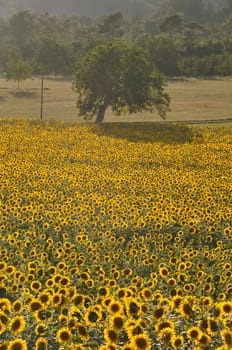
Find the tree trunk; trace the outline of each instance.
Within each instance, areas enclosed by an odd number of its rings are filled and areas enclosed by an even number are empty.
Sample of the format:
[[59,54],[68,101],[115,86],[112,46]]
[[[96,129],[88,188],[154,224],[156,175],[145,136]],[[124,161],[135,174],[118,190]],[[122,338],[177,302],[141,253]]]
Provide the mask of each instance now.
[[109,104],[108,100],[106,99],[103,105],[100,107],[98,112],[97,115],[95,123],[102,123],[103,120],[105,115],[106,110]]

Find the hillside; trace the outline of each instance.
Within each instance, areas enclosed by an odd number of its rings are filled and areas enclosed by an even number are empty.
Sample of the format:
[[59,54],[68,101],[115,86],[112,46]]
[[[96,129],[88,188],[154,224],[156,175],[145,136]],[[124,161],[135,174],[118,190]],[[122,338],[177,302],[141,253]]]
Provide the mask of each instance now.
[[195,17],[196,8],[200,9],[200,12],[204,12],[204,8],[206,9],[210,8],[215,9],[224,4],[224,5],[228,4],[231,0],[198,0],[196,3],[191,0],[112,0],[66,0],[65,2],[62,0],[4,0],[0,0],[0,17],[4,17],[16,12],[21,11],[26,9],[35,12],[47,12],[56,15],[76,15],[82,17],[97,17],[120,11],[125,17],[141,16],[152,13],[160,7],[162,13],[165,9],[173,7],[180,12],[190,11],[189,15]]
[[[140,15],[148,13],[153,9],[155,9],[157,5],[161,3],[161,0],[144,1],[144,0],[78,0],[66,0],[65,2],[62,0],[11,0],[12,6],[11,4],[12,9],[20,10],[25,9],[42,12],[48,12],[54,14],[60,15],[65,14],[73,14],[81,16],[95,17],[107,14],[118,11],[120,11],[126,16],[131,16]],[[9,1],[7,7],[10,8]]]

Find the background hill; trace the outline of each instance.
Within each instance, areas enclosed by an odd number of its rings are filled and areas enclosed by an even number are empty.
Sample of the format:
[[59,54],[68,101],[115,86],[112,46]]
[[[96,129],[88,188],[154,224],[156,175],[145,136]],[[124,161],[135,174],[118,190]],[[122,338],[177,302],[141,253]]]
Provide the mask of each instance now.
[[32,11],[41,12],[46,12],[58,15],[59,14],[73,14],[81,16],[95,17],[115,12],[120,11],[126,16],[132,16],[140,14],[145,14],[156,8],[162,1],[160,0],[152,0],[148,1],[140,0],[75,0],[65,0],[67,1],[59,0],[11,0],[6,3],[5,8],[18,10],[27,9]]
[[4,16],[27,9],[27,10],[37,12],[47,12],[54,15],[76,15],[82,17],[97,17],[120,11],[124,16],[129,17],[139,16],[149,14],[155,11],[160,7],[162,12],[163,8],[172,7],[179,9],[181,13],[183,8],[187,8],[193,6],[193,12],[195,11],[195,7],[202,8],[216,8],[225,2],[229,3],[232,1],[230,0],[168,0],[99,0],[39,0],[0,0],[0,16]]

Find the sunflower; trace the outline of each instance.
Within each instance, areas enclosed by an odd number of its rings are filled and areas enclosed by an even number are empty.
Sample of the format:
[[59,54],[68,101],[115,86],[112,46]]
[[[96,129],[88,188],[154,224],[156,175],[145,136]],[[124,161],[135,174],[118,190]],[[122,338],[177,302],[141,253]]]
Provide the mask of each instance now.
[[122,270],[122,275],[126,277],[130,277],[132,275],[133,271],[131,268],[126,268]]
[[97,321],[98,323],[101,317],[100,313],[94,309],[88,309],[88,310],[85,315],[85,318],[86,324],[91,326],[92,324],[92,326],[96,325]]
[[69,328],[65,327],[62,328],[58,330],[56,338],[58,343],[62,344],[66,344],[70,342],[72,338],[72,334]]
[[72,330],[76,329],[77,324],[77,320],[78,321],[76,317],[72,317],[68,319],[67,326],[70,330]]
[[126,295],[127,297],[127,293],[128,289],[126,288],[119,288],[116,293],[119,299],[123,299]]
[[54,282],[52,278],[48,278],[46,281],[46,287],[48,288],[52,288],[54,286]]
[[36,299],[32,299],[28,306],[28,311],[31,313],[37,312],[39,310],[43,308],[41,307],[43,307],[41,302],[40,301]]
[[127,314],[131,316],[138,316],[140,313],[140,309],[141,307],[137,300],[135,298],[129,297],[131,298],[126,299],[125,303]]
[[112,343],[117,343],[118,339],[118,335],[116,331],[114,329],[110,328],[105,328],[104,331],[104,338],[106,341],[106,342],[111,344]]
[[7,325],[9,321],[8,316],[5,314],[6,313],[0,310],[0,323],[5,326]]
[[213,299],[212,298],[208,296],[209,297],[205,297],[202,299],[202,303],[204,307],[211,307],[213,304]]
[[152,297],[152,291],[148,288],[143,288],[142,292],[141,290],[141,294],[142,298],[146,301],[149,301]]
[[133,348],[135,350],[150,350],[151,348],[151,344],[147,336],[148,335],[142,334],[138,334],[140,335],[136,335],[132,340]]
[[176,285],[176,279],[172,277],[167,280],[167,284],[172,287]]
[[38,324],[37,324],[35,328],[35,331],[36,335],[41,335],[41,336],[45,335],[46,331],[46,325],[42,323]]
[[70,279],[67,277],[62,277],[59,282],[59,286],[62,288],[63,287],[67,287],[70,283]]
[[40,292],[38,296],[38,300],[45,306],[47,307],[50,303],[51,299],[51,294],[47,291],[42,291],[44,292]]
[[47,344],[48,342],[46,338],[41,337],[37,339],[35,343],[35,349],[33,350],[47,350]]
[[114,314],[121,313],[121,312],[123,308],[121,303],[115,300],[113,300],[109,303],[108,308],[109,312],[112,314]]
[[202,330],[201,332],[200,328],[196,327],[191,327],[191,328],[187,330],[187,335],[189,339],[195,342],[199,340],[202,335]]
[[11,303],[9,299],[5,298],[0,298],[0,310],[4,311],[6,314],[10,314],[11,310]]
[[184,337],[182,336],[173,336],[171,340],[171,344],[174,349],[178,349],[182,347],[183,347],[184,343]]
[[89,334],[87,328],[81,324],[78,324],[77,327],[78,334],[80,338],[84,341],[85,341],[89,338]]
[[182,301],[182,297],[178,295],[174,295],[176,296],[173,296],[169,302],[169,304],[173,310],[178,311]]
[[28,348],[27,349],[27,344],[25,340],[18,338],[16,339],[15,339],[11,341],[10,342],[7,348],[7,350],[27,350]]
[[98,292],[99,296],[106,297],[108,294],[109,296],[109,288],[104,286],[100,286],[102,287],[99,287]]
[[4,272],[7,267],[7,266],[6,262],[2,261],[0,261],[0,272]]
[[0,335],[4,333],[6,330],[6,325],[5,325],[0,322]]
[[131,340],[137,335],[142,334],[143,334],[143,330],[139,323],[137,321],[135,324],[130,326],[126,326],[126,330],[128,338]]
[[202,334],[198,340],[197,343],[201,348],[204,348],[208,346],[211,340],[211,338],[206,334]]
[[219,326],[217,322],[213,319],[209,318],[207,321],[208,327],[208,332],[210,335],[214,335],[218,332],[219,328]]
[[214,319],[217,320],[221,320],[223,318],[223,314],[220,306],[216,304],[216,306],[214,308]]
[[30,287],[32,291],[38,292],[42,287],[41,283],[38,281],[35,280],[31,282]]
[[207,319],[204,319],[199,322],[199,326],[202,332],[208,332],[208,326],[209,328],[208,321]]
[[51,304],[55,307],[59,307],[63,304],[62,300],[63,302],[63,296],[61,294],[57,293],[55,293],[51,298]]
[[161,267],[159,271],[159,274],[161,278],[165,278],[169,275],[170,271],[169,270],[167,267]]
[[74,306],[78,307],[82,307],[84,302],[84,300],[83,295],[76,293],[78,294],[74,294],[74,295],[71,300],[71,301],[74,305]]
[[68,317],[62,314],[61,313],[58,317],[59,325],[63,327],[67,325],[68,321]]
[[15,335],[19,334],[23,332],[26,326],[26,323],[23,317],[21,316],[15,316],[11,321],[9,327],[10,332],[14,335]]
[[110,319],[110,324],[113,329],[117,331],[121,330],[123,328],[124,324],[125,317],[123,315],[119,314],[117,314],[113,315]]
[[66,349],[68,350],[84,350],[84,346],[80,344],[73,344]]
[[222,301],[226,300],[226,296],[228,293],[227,294],[222,292],[218,294],[218,300],[221,301]]
[[23,304],[21,300],[16,300],[13,304],[12,306],[13,310],[13,311],[15,314],[19,314],[21,313],[23,308]]
[[227,348],[228,349],[232,349],[232,332],[230,330],[226,329],[224,329],[221,333],[222,338],[224,343]]
[[183,300],[180,304],[179,309],[179,311],[184,318],[190,318],[192,315],[193,311],[191,305],[188,301]]
[[220,308],[221,306],[222,313],[227,316],[227,315],[232,314],[232,301],[227,301],[229,302],[225,302],[221,303]]
[[224,328],[231,329],[232,329],[232,318],[231,318],[227,317],[229,318],[224,318],[223,323]]
[[117,285],[117,281],[113,279],[109,279],[107,284],[109,284],[107,285],[111,288],[115,288]]
[[174,336],[175,336],[174,329],[170,328],[169,328],[168,327],[163,329],[159,332],[159,336],[162,340],[162,341],[165,345],[165,347],[169,346]]
[[2,342],[4,343],[0,343],[0,350],[7,350],[8,346],[8,343],[6,342]]
[[132,344],[125,344],[122,348],[122,350],[134,350],[134,346],[133,348],[134,345]]
[[174,325],[173,321],[169,320],[164,320],[160,322],[155,325],[156,332],[157,332],[159,336],[159,334],[163,329],[168,328],[174,330]]
[[164,317],[165,315],[165,310],[166,310],[164,306],[160,306],[162,307],[155,307],[157,308],[153,309],[152,314],[155,319],[158,320]]
[[51,311],[42,309],[33,314],[35,318],[38,323],[43,322],[50,321],[52,319],[52,315]]
[[[103,345],[103,349],[101,350],[118,350],[118,348],[116,344],[105,344],[107,345]],[[99,350],[102,348],[97,349]]]

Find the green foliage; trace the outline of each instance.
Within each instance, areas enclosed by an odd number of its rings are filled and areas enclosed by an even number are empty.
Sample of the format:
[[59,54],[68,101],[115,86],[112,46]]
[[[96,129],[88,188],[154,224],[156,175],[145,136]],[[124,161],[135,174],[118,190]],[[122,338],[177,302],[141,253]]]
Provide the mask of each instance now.
[[24,80],[28,79],[32,77],[32,68],[29,62],[23,60],[20,60],[16,61],[12,61],[8,63],[6,73],[6,78],[9,80],[13,80],[17,82],[18,84],[18,90],[20,90],[20,86]]
[[183,13],[188,19],[201,20],[204,15],[204,4],[203,0],[172,0],[172,5],[176,12]]
[[82,60],[76,70],[75,75],[75,82],[76,90],[79,94],[77,105],[81,115],[91,118],[97,114],[96,122],[101,122],[104,118],[105,111],[109,105],[116,114],[130,113],[144,110],[148,110],[152,111],[155,106],[158,110],[160,115],[163,119],[170,103],[169,97],[164,91],[164,81],[162,76],[154,67],[149,59],[149,55],[139,48],[134,46],[129,47],[125,43],[117,41],[110,41],[106,43],[98,46],[87,54]]
[[[129,47],[132,42],[141,41],[140,46],[148,50],[153,64],[164,74],[170,76],[181,74],[212,75],[227,75],[231,74],[229,55],[232,53],[232,43],[231,39],[232,27],[232,4],[231,0],[137,0],[124,1],[98,0],[98,6],[94,6],[96,0],[87,0],[72,5],[73,15],[63,16],[32,12],[28,9],[16,12],[8,18],[0,17],[0,68],[2,72],[6,71],[8,62],[21,60],[34,62],[34,73],[39,74],[72,74],[74,63],[80,59],[96,46],[114,38],[127,42]],[[88,10],[92,14],[102,16],[97,18],[77,17]],[[225,56],[225,63],[221,62],[220,56]],[[68,15],[68,2],[64,7]],[[57,14],[61,9],[61,3],[57,8]],[[190,67],[186,66],[185,62],[190,62]],[[7,1],[0,1],[0,5],[4,3]],[[47,2],[44,6],[50,6]]]
[[15,46],[10,43],[11,42],[5,42],[7,43],[2,43],[2,45],[0,47],[0,66],[2,71],[5,72],[7,71],[7,67],[10,61],[17,61],[21,59],[21,53],[19,49]]
[[175,15],[170,16],[166,18],[165,19],[161,24],[160,27],[161,32],[167,32],[171,37],[173,33],[181,31],[183,26],[183,22],[180,16],[175,14]]
[[180,59],[179,64],[180,70],[183,75],[190,76],[224,76],[232,74],[232,59],[231,55],[226,54],[224,55],[212,55],[203,57],[199,57],[193,56]]
[[54,38],[48,37],[41,42],[37,50],[35,58],[37,72],[43,74],[53,74],[57,75],[59,73],[70,73],[71,69],[72,62],[72,58],[69,52],[69,48],[63,44],[59,42]]
[[103,23],[99,25],[99,33],[103,34],[107,37],[115,38],[116,37],[120,37],[123,35],[124,29],[123,30],[124,21],[123,16],[121,12],[117,12],[115,13],[110,15],[105,18],[104,19]]
[[150,58],[153,63],[160,71],[166,75],[171,76],[179,74],[178,62],[179,58],[179,54],[174,42],[171,38],[162,35],[149,37],[145,39],[143,38],[140,42],[141,47],[145,47],[149,52]]

